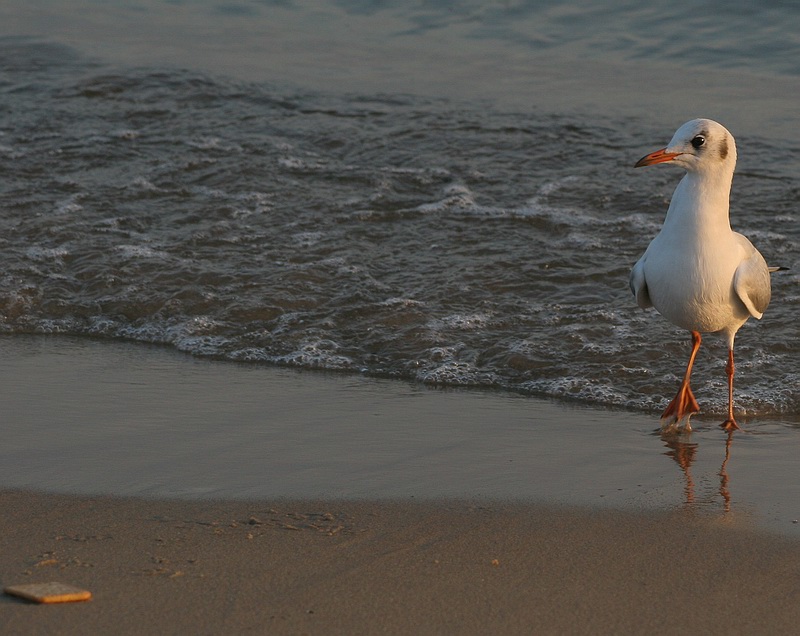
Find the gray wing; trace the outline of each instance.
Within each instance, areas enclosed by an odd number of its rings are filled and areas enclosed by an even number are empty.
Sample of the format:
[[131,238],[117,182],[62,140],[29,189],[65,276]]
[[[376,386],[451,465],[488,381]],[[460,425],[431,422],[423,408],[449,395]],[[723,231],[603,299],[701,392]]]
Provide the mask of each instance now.
[[629,282],[630,288],[635,297],[640,308],[645,309],[653,307],[649,294],[648,288],[646,282],[644,270],[644,262],[646,257],[646,253],[633,267],[630,274]]
[[735,271],[733,282],[735,292],[752,316],[758,319],[762,317],[769,304],[771,295],[770,272],[765,259],[744,236],[736,235],[740,242],[745,249],[748,256]]

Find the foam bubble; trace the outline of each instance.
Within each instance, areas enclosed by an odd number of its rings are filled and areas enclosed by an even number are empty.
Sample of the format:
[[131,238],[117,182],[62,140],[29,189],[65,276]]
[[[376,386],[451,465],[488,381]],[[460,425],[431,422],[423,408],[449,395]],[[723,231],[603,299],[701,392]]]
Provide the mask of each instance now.
[[426,384],[453,386],[491,386],[496,384],[498,380],[497,376],[492,372],[479,369],[471,362],[450,360],[439,365],[420,370],[416,373],[416,379]]
[[65,257],[70,254],[69,250],[65,247],[47,248],[39,246],[30,246],[25,251],[26,256],[31,260],[37,262],[43,262],[54,261],[61,263]]
[[458,184],[450,184],[442,192],[443,198],[435,202],[418,205],[415,209],[420,212],[427,213],[439,212],[454,208],[475,208],[475,202],[473,193],[465,186]]
[[491,314],[478,312],[471,314],[453,314],[432,320],[428,324],[429,328],[438,331],[443,329],[460,330],[476,330],[485,328],[492,319]]
[[114,248],[123,258],[132,259],[164,259],[169,258],[169,254],[165,252],[157,250],[147,246],[139,245],[118,245]]
[[298,349],[290,353],[273,357],[273,361],[277,363],[308,368],[314,368],[332,370],[352,370],[356,368],[352,359],[337,352],[338,346],[334,341],[321,339],[306,342]]

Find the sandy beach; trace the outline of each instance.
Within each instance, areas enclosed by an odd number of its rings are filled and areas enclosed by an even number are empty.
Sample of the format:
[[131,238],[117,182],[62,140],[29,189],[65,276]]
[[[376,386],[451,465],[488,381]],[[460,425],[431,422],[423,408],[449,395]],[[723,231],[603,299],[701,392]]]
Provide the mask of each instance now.
[[6,413],[2,426],[0,577],[4,586],[56,580],[92,591],[90,602],[45,607],[3,596],[0,629],[4,634],[353,633],[793,633],[800,618],[800,558],[790,460],[777,450],[790,422],[750,422],[750,431],[727,442],[712,422],[699,421],[692,439],[665,441],[653,432],[653,418],[646,414],[605,411],[492,392],[435,390],[406,383],[206,361],[157,347],[66,338],[3,338]]
[[798,602],[800,545],[793,541],[728,528],[681,514],[631,514],[529,505],[500,504],[312,501],[198,502],[58,496],[6,491],[2,493],[4,549],[0,558],[4,584],[56,580],[86,587],[95,595],[90,602],[44,607],[3,597],[0,628],[4,634],[167,634],[270,633],[280,634],[467,633],[557,634],[795,633],[800,615]]

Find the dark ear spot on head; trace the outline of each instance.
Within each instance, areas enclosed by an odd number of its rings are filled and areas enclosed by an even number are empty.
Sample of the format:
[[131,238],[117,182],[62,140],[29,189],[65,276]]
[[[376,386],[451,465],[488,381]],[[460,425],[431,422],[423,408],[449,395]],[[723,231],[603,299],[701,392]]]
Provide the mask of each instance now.
[[723,137],[720,146],[719,151],[720,157],[723,161],[727,156],[729,151],[728,146],[728,142],[726,137]]

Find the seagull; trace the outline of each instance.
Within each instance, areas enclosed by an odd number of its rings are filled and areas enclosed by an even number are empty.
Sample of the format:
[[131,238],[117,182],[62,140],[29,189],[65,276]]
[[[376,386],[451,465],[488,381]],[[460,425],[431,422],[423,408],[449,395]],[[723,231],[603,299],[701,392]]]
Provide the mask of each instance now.
[[687,171],[674,191],[662,228],[630,272],[630,287],[641,309],[652,307],[674,324],[691,332],[692,347],[685,373],[677,394],[662,415],[662,429],[673,429],[685,418],[684,430],[691,431],[689,418],[700,409],[690,387],[691,372],[700,346],[702,333],[719,333],[727,339],[728,357],[726,368],[728,391],[728,414],[721,427],[729,431],[740,429],[734,417],[733,381],[734,377],[734,340],[737,332],[750,317],[761,319],[771,299],[770,272],[781,268],[769,268],[764,258],[746,237],[731,230],[729,218],[729,196],[737,156],[734,138],[724,126],[710,119],[694,119],[682,125],[666,147],[646,155],[634,165],[638,167],[667,163],[676,165]]

